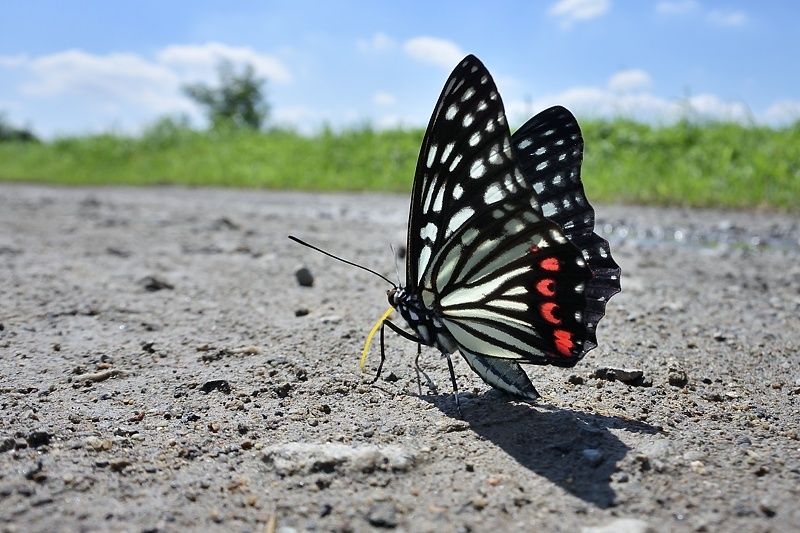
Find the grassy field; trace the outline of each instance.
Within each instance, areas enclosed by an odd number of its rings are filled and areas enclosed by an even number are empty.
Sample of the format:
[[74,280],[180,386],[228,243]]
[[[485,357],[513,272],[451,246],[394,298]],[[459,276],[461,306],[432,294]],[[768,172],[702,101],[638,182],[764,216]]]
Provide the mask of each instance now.
[[[207,132],[191,131],[164,120],[139,137],[104,135],[64,138],[44,143],[0,142],[0,180],[83,185],[117,184],[136,185],[171,184],[313,190],[368,190],[409,192],[423,130],[376,131],[366,126],[335,133],[327,130],[310,138],[286,131],[257,132],[247,131]],[[671,126],[655,127],[624,120],[586,121],[582,123],[586,144],[583,176],[587,192],[593,201],[707,207],[751,208],[786,211],[800,211],[800,122],[789,128],[778,129],[723,123],[694,123],[686,121]]]

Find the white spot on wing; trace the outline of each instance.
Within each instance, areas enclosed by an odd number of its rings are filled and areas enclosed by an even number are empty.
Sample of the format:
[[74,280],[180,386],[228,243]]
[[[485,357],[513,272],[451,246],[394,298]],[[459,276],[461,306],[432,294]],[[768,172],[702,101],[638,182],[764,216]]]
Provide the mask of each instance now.
[[448,223],[447,232],[447,236],[455,231],[474,214],[474,210],[469,207],[464,207],[452,216]]
[[449,172],[453,172],[458,165],[462,159],[462,155],[461,154],[457,154],[454,159],[449,168]]
[[480,231],[474,228],[467,229],[462,235],[462,243],[466,246],[470,246],[479,235],[480,235]]
[[479,159],[475,161],[470,169],[470,178],[475,179],[481,178],[485,174],[486,170],[484,163],[484,161]]
[[469,127],[474,121],[474,116],[472,113],[468,113],[464,118],[462,122],[463,127]]
[[490,205],[504,199],[507,193],[496,183],[488,187],[484,194],[484,201],[486,205]]
[[469,87],[462,96],[461,99],[462,102],[465,102],[469,99],[474,95],[476,91],[471,87]]
[[437,235],[438,229],[436,225],[430,222],[424,226],[420,232],[420,237],[425,240],[435,241]]
[[458,111],[458,106],[454,103],[448,107],[448,108],[446,112],[445,117],[447,120],[452,120],[456,115]]
[[429,262],[431,257],[431,247],[427,245],[423,246],[419,254],[418,261],[418,274],[422,277]]
[[550,233],[552,240],[560,244],[565,244],[567,241],[566,237],[559,231],[554,229],[550,231]]
[[505,296],[512,296],[524,294],[527,294],[527,289],[523,286],[514,286],[502,294]]
[[443,151],[440,159],[440,163],[444,163],[449,157],[454,147],[454,143],[448,143]]
[[524,223],[519,219],[514,218],[508,221],[504,226],[505,230],[509,235],[513,235],[520,232],[526,227]]
[[436,155],[438,147],[434,144],[433,143],[430,147],[428,154],[427,162],[426,164],[429,169],[432,168],[433,163],[435,160]]
[[492,150],[488,159],[489,163],[493,165],[501,165],[504,161],[503,155],[498,145],[495,145]]
[[443,205],[443,201],[444,187],[440,187],[434,201],[432,208],[433,211],[437,213],[441,212]]
[[464,191],[462,187],[458,184],[456,184],[453,189],[452,196],[453,194],[453,199],[456,200],[460,199],[463,194]]
[[528,304],[524,302],[520,302],[511,300],[496,299],[488,302],[487,303],[488,306],[514,311],[521,311],[523,312],[528,311]]
[[532,141],[530,139],[526,138],[519,142],[517,145],[519,149],[525,149],[532,145]]

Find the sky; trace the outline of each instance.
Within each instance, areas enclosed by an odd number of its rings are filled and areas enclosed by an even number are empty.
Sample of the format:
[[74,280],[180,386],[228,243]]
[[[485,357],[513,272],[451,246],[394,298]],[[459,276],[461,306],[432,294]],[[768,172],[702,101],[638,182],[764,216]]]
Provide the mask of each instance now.
[[472,52],[484,62],[496,81],[512,125],[519,125],[538,111],[556,103],[567,106],[580,118],[623,116],[663,124],[687,115],[781,127],[800,119],[800,30],[800,2],[793,0],[748,1],[678,0],[508,0],[458,1],[406,0],[402,2],[299,0],[275,1],[139,0],[135,2],[28,0],[0,0],[0,109],[5,121],[45,138],[103,132],[137,133],[161,117],[186,115],[197,128],[205,125],[203,113],[180,89],[189,82],[214,84],[220,59],[251,64],[266,81],[266,95],[271,107],[270,123],[312,133],[327,125],[338,128],[370,124],[376,127],[425,127],[447,76],[463,56]]

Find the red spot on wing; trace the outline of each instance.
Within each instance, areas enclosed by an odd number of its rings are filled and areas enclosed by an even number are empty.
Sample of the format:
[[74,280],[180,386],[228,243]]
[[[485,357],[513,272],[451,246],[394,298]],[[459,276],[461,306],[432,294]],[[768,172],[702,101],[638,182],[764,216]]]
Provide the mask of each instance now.
[[550,271],[556,271],[560,270],[560,265],[559,260],[553,257],[548,258],[544,259],[540,262],[540,267],[545,270]]
[[556,325],[561,323],[561,319],[560,319],[553,314],[558,308],[557,304],[550,302],[546,302],[541,304],[540,309],[541,314],[544,319],[548,322]]
[[572,333],[565,330],[558,329],[554,331],[554,340],[557,350],[564,355],[573,357],[572,350],[576,344],[572,340]]
[[536,286],[536,290],[542,295],[546,297],[553,297],[555,294],[555,285],[553,280],[548,278],[544,278],[537,282]]
[[535,253],[539,252],[540,249],[539,246],[534,245],[530,247],[530,251],[533,253]]

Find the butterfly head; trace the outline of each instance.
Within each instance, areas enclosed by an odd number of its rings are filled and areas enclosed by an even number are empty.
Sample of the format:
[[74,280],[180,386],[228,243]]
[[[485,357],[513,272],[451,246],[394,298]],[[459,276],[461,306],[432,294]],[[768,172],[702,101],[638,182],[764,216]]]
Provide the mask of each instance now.
[[391,289],[387,290],[387,297],[389,302],[392,307],[397,308],[400,304],[405,302],[408,298],[407,294],[404,288],[400,286],[398,286]]

